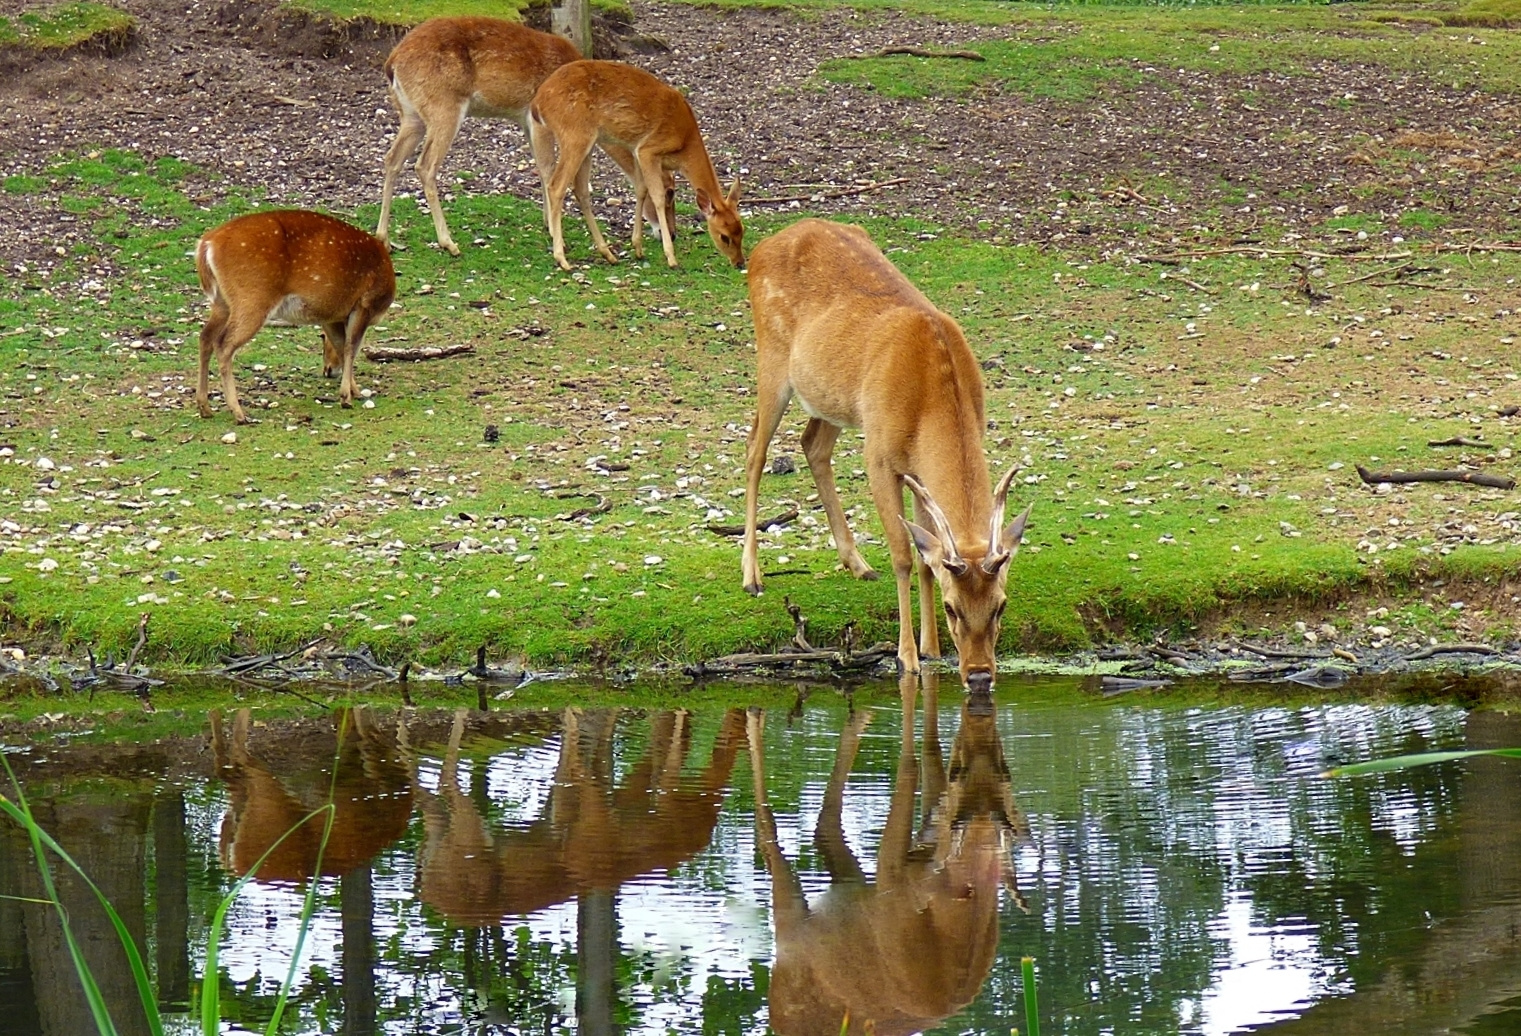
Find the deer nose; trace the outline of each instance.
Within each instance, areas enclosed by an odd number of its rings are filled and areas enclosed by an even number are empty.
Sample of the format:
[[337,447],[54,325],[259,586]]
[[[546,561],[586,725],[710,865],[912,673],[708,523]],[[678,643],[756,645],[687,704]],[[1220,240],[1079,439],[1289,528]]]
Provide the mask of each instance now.
[[993,675],[990,671],[978,670],[967,675],[966,685],[969,692],[975,695],[984,696],[990,694],[993,686]]

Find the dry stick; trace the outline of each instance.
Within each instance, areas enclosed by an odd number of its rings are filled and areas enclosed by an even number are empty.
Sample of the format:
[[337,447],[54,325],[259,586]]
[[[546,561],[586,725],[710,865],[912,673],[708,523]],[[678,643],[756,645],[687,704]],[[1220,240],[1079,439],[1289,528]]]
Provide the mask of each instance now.
[[1466,245],[1438,244],[1435,249],[1438,252],[1463,252],[1467,253],[1476,252],[1521,252],[1521,244],[1513,243],[1496,242],[1487,244],[1471,243]]
[[130,674],[139,652],[145,644],[147,636],[147,629],[150,616],[149,612],[142,612],[140,616],[137,641],[126,660],[125,671]]
[[366,358],[376,362],[399,361],[415,361],[437,359],[455,355],[473,353],[475,349],[474,344],[464,343],[458,343],[445,346],[429,346],[408,348],[376,347],[367,346],[362,350]]
[[1466,470],[1454,471],[1370,472],[1358,464],[1355,468],[1363,482],[1371,485],[1381,483],[1450,482],[1461,482],[1507,490],[1513,489],[1516,484],[1513,478]]
[[[764,530],[775,525],[782,525],[797,519],[799,512],[794,507],[771,518],[757,521],[757,530]],[[743,536],[746,531],[745,525],[725,525],[711,524],[706,526],[707,530],[716,534],[724,536]]]
[[898,45],[885,47],[872,54],[847,56],[853,59],[883,57],[897,55],[905,55],[928,58],[954,58],[981,62],[986,60],[984,56],[977,52],[969,50],[934,50],[913,46]]
[[1405,271],[1411,270],[1414,265],[1412,261],[1400,265],[1368,273],[1364,275],[1341,282],[1327,282],[1328,287],[1343,286],[1368,280],[1377,277],[1392,274],[1399,276]]
[[1443,653],[1472,653],[1490,655],[1500,654],[1499,650],[1489,645],[1477,643],[1456,643],[1447,644],[1430,645],[1405,656],[1403,660],[1408,661],[1424,659]]
[[1303,660],[1308,659],[1323,659],[1331,656],[1322,653],[1317,653],[1275,649],[1261,647],[1243,642],[1233,642],[1234,647],[1268,658]]
[[1482,441],[1459,436],[1442,440],[1427,441],[1428,447],[1435,447],[1456,446],[1489,449],[1493,448],[1492,444]]
[[612,505],[610,499],[599,494],[573,491],[556,494],[556,499],[581,498],[591,498],[597,501],[595,506],[589,508],[583,507],[563,515],[557,516],[558,520],[571,521],[597,514],[601,514],[610,511]]
[[818,650],[806,639],[806,619],[802,614],[800,606],[791,601],[789,596],[784,596],[784,607],[794,621],[794,635],[792,643],[799,650],[805,652],[812,652]]
[[1277,249],[1258,246],[1231,246],[1180,252],[1154,256],[1138,255],[1131,257],[1140,262],[1174,264],[1185,259],[1232,254],[1247,254],[1267,257],[1288,256],[1322,259],[1341,259],[1351,261],[1388,261],[1412,258],[1414,253],[1409,251],[1376,254],[1336,253],[1298,249]]
[[861,194],[908,182],[908,177],[896,177],[882,181],[878,181],[852,188],[814,194],[810,194],[748,199],[749,205],[768,204],[780,204],[815,200],[816,198],[833,199]]

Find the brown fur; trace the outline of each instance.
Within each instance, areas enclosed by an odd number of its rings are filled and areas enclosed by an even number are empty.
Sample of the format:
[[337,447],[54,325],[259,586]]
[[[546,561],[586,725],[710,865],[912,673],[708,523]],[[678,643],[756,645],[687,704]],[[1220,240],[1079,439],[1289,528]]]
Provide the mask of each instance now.
[[[680,171],[693,186],[710,235],[719,251],[738,268],[744,268],[743,227],[736,207],[741,187],[737,179],[726,194],[722,191],[691,108],[681,93],[644,70],[613,61],[576,61],[557,70],[542,84],[530,107],[529,126],[530,143],[544,189],[546,222],[552,236],[554,260],[565,270],[572,269],[565,255],[561,222],[566,191],[572,187],[597,250],[612,263],[617,259],[602,237],[590,205],[588,159],[594,145],[623,147],[634,156],[636,201],[641,210],[650,185],[659,182],[671,171]],[[662,211],[659,224],[664,252],[669,266],[677,266],[671,234],[672,225]],[[642,223],[635,220],[632,250],[642,259]]]
[[[990,701],[984,713],[965,707],[953,748],[949,778],[942,760],[936,720],[937,677],[926,675],[923,762],[915,758],[914,722],[917,676],[901,677],[903,731],[896,781],[878,852],[875,882],[868,881],[842,831],[841,814],[845,786],[870,712],[857,711],[842,734],[816,826],[815,845],[830,874],[829,891],[811,906],[777,841],[775,819],[766,800],[762,742],[763,714],[753,710],[748,733],[757,799],[757,841],[772,881],[776,952],[770,987],[770,1025],[781,1036],[838,1036],[843,1033],[907,1034],[929,1029],[973,1000],[987,978],[997,953],[999,888],[1015,883],[1009,850],[1014,839],[1028,835],[1028,827],[1015,806]],[[914,797],[922,779],[925,823],[915,837]]]
[[[889,262],[861,228],[807,218],[760,243],[749,258],[749,291],[756,332],[758,406],[748,442],[745,535],[742,563],[745,589],[759,594],[762,584],[756,528],[760,479],[768,446],[792,397],[797,394],[811,416],[801,441],[843,565],[861,579],[877,577],[860,555],[840,504],[830,457],[841,428],[856,427],[865,433],[864,457],[872,495],[892,558],[900,613],[899,661],[906,672],[917,672],[921,655],[939,655],[939,633],[933,610],[933,586],[939,584],[964,683],[992,683],[1009,560],[1018,546],[1028,511],[1004,529],[1001,522],[1012,470],[992,494],[983,450],[984,392],[978,364],[955,321],[939,310]],[[910,539],[920,548],[921,632],[915,648],[909,582],[915,564]],[[916,526],[904,520],[903,491],[906,484],[916,492]]]
[[234,353],[255,335],[286,300],[299,300],[300,312],[281,314],[287,322],[321,326],[324,337],[324,373],[330,376],[341,368],[340,399],[346,408],[358,392],[352,367],[366,329],[388,311],[395,294],[395,274],[385,245],[365,232],[327,215],[297,209],[254,212],[231,220],[201,236],[196,252],[197,274],[212,307],[201,333],[197,404],[201,417],[210,417],[208,373],[211,356],[216,355],[225,400],[239,424],[249,421],[239,402],[231,365]]
[[[387,241],[395,182],[406,161],[422,146],[416,169],[432,216],[439,245],[455,256],[460,252],[445,222],[437,185],[439,170],[466,116],[513,119],[527,131],[527,108],[540,85],[556,69],[581,57],[574,45],[562,37],[528,28],[520,23],[485,17],[447,17],[430,19],[415,27],[395,46],[384,65],[389,95],[402,123],[385,159],[381,213],[376,236]],[[632,181],[636,177],[634,161],[628,150],[614,146],[603,148]],[[663,204],[670,219],[674,221],[674,182],[666,177]],[[654,199],[641,208],[653,225],[659,222]]]
[[486,924],[560,903],[589,890],[611,889],[641,874],[673,868],[707,847],[724,800],[733,763],[744,742],[744,712],[727,712],[708,765],[695,780],[682,777],[682,768],[692,740],[686,712],[662,712],[651,717],[651,735],[643,757],[615,788],[612,778],[612,743],[616,714],[585,714],[567,709],[554,788],[542,815],[523,828],[489,829],[472,799],[459,788],[458,769],[463,720],[458,716],[435,794],[422,800],[427,833],[421,856],[421,898],[455,923]]
[[[342,875],[367,862],[405,834],[413,803],[411,775],[394,742],[377,728],[368,708],[338,710],[333,717],[340,742],[336,757],[331,742],[321,740],[293,765],[290,759],[277,768],[262,761],[248,746],[250,711],[244,708],[234,714],[230,739],[218,710],[210,714],[214,760],[230,792],[230,806],[221,826],[220,855],[228,871],[241,877],[258,864],[259,880],[299,883],[315,875],[320,854],[323,875]],[[320,810],[330,802],[335,807],[326,846],[322,841],[327,818]]]

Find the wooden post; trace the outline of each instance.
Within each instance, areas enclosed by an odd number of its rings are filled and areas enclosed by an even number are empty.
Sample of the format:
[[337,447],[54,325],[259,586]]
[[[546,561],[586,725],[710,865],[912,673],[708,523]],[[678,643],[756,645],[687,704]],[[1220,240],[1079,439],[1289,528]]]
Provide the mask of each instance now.
[[551,8],[551,27],[552,31],[569,39],[578,49],[585,58],[594,57],[591,24],[591,9],[590,0],[558,0]]

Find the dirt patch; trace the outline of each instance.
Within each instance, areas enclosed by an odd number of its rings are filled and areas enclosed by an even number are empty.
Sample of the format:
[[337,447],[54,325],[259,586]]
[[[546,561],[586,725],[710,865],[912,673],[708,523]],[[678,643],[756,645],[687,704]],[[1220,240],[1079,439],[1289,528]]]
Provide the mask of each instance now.
[[[990,87],[958,100],[901,100],[814,79],[820,61],[894,46],[963,47],[1023,31],[847,11],[819,19],[766,10],[717,11],[646,2],[636,7],[637,34],[604,27],[603,41],[688,91],[721,174],[743,176],[750,205],[776,211],[798,203],[766,204],[766,198],[818,195],[807,207],[827,212],[923,216],[984,237],[1100,252],[1250,236],[1266,221],[1310,234],[1333,214],[1365,213],[1388,221],[1407,209],[1437,207],[1475,234],[1500,234],[1515,230],[1515,151],[1521,111],[1505,97],[1444,86],[1412,73],[1330,62],[1295,77],[1272,72],[1244,75],[1151,69],[1141,83],[1109,88],[1085,101],[1017,98]],[[210,0],[125,0],[140,27],[137,45],[115,58],[81,52],[43,61],[0,84],[0,175],[39,174],[60,153],[129,146],[149,158],[173,154],[218,175],[205,185],[208,201],[232,187],[260,187],[271,202],[345,209],[378,199],[381,157],[396,127],[378,68],[400,30],[363,21],[339,26],[278,12],[271,3]],[[534,196],[537,186],[519,130],[498,121],[469,120],[445,167],[479,171],[471,189]],[[48,194],[0,194],[0,259],[8,267],[51,262],[64,211]],[[818,187],[902,177],[893,188],[831,199]]]

